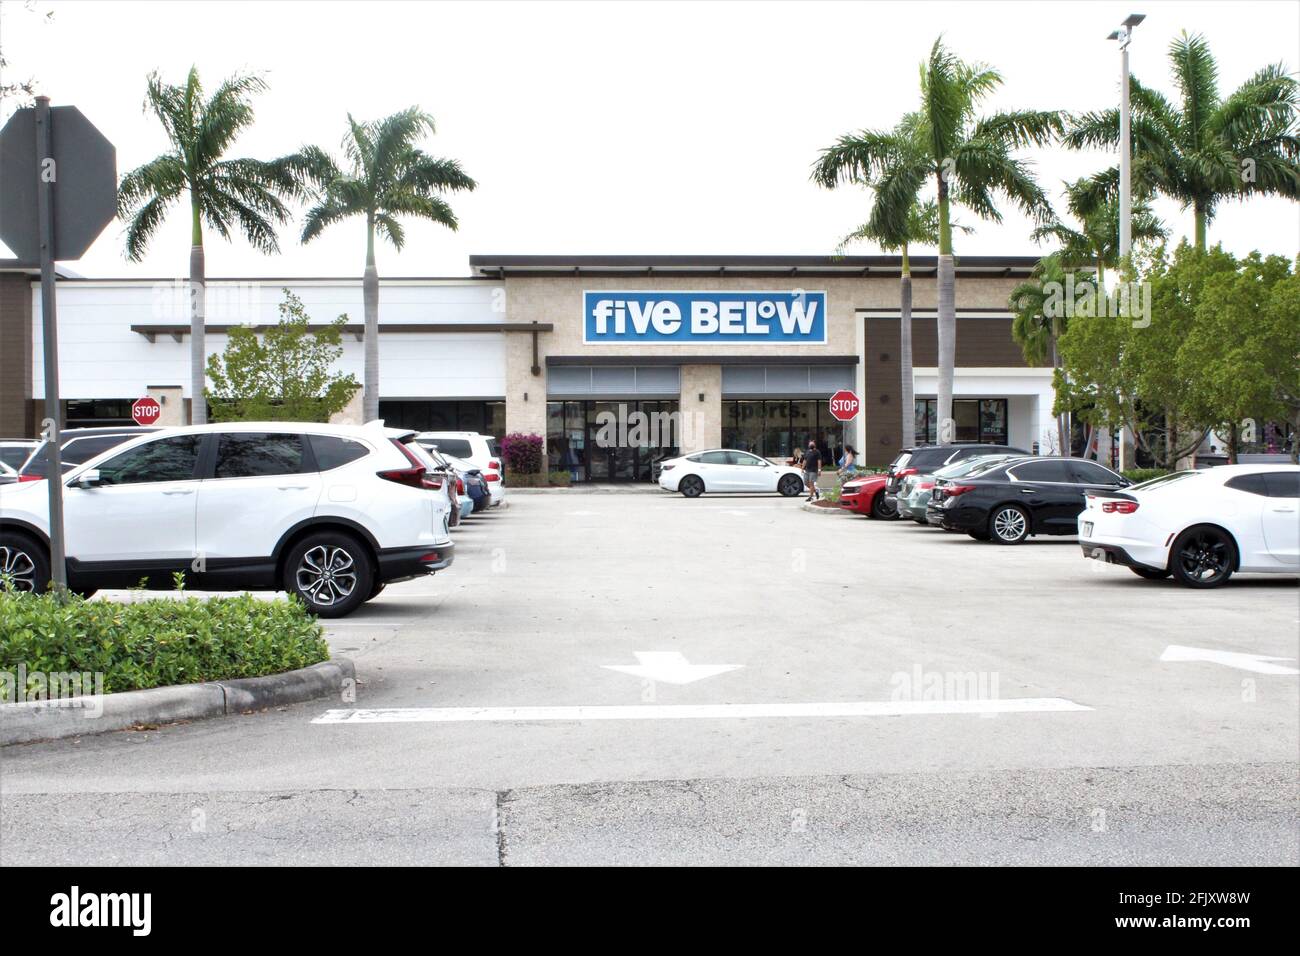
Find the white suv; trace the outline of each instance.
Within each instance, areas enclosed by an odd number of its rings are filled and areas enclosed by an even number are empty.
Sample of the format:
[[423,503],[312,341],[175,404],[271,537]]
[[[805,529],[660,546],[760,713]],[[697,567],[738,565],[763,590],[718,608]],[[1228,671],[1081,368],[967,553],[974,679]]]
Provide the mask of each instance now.
[[503,465],[499,446],[495,437],[467,431],[420,432],[415,439],[422,445],[435,447],[442,455],[467,461],[480,470],[488,487],[491,506],[498,506],[504,501],[506,496]]
[[[295,593],[313,613],[326,617],[343,616],[379,593],[386,584],[447,568],[455,555],[448,529],[450,507],[438,474],[428,473],[425,457],[405,447],[415,433],[380,426],[337,426],[284,422],[220,424],[163,429],[130,441],[81,464],[64,476],[65,543],[69,586],[85,595],[99,588],[173,587],[172,574],[183,571],[187,585],[200,590],[272,589]],[[42,481],[0,486],[0,572],[21,589],[43,589],[49,580],[47,488]]]

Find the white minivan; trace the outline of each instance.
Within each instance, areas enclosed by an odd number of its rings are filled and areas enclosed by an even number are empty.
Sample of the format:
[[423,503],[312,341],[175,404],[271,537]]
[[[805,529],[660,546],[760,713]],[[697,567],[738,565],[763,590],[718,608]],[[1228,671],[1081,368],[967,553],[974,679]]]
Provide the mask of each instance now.
[[442,455],[467,461],[480,470],[487,484],[491,506],[499,506],[505,498],[504,469],[499,445],[495,437],[467,431],[431,431],[418,433],[415,440],[422,445],[436,448]]

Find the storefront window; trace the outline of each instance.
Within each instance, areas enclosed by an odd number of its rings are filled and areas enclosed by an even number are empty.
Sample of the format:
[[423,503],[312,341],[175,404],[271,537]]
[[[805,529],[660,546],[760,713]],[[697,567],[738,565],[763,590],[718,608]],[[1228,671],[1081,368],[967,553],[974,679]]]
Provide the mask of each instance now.
[[505,403],[501,401],[439,401],[417,400],[380,400],[378,413],[388,426],[413,429],[419,431],[467,431],[491,435],[499,439],[504,435],[505,421]]
[[[1007,399],[953,399],[953,418],[955,430],[951,441],[961,443],[1008,444]],[[916,399],[915,404],[916,433],[918,442],[924,444],[937,444],[938,422],[935,399]]]
[[815,440],[829,461],[837,461],[843,449],[843,425],[831,415],[827,403],[819,400],[769,401],[729,400],[723,402],[722,445],[727,448],[748,451],[773,460],[788,459],[796,449],[806,448],[808,440]]
[[677,454],[679,438],[676,420],[678,401],[565,401],[547,403],[547,449],[549,470],[569,472],[571,481],[616,481],[651,480],[653,461]]

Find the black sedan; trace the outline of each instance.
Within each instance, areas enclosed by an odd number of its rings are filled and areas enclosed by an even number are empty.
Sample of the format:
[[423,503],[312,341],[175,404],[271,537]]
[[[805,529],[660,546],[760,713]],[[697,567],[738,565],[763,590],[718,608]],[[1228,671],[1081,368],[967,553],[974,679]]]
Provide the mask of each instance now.
[[962,531],[979,540],[991,540],[1001,544],[1019,544],[1031,535],[1071,535],[1077,533],[1076,518],[1084,508],[1087,493],[1111,492],[1131,484],[1126,478],[1095,462],[1069,458],[1025,457],[1001,464],[975,477],[957,478],[936,482],[927,511],[927,521],[950,531]]

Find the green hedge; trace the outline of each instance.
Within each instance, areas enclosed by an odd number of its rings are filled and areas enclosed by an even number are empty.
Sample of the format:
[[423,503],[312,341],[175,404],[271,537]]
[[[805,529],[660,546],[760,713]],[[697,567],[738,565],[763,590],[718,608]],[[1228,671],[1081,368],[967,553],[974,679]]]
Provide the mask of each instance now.
[[1154,468],[1135,468],[1126,470],[1120,473],[1127,479],[1136,484],[1169,474],[1168,469]]
[[[299,601],[265,601],[246,595],[208,598],[148,598],[129,602],[87,601],[73,595],[62,603],[52,594],[39,594],[0,590],[0,671],[16,674],[21,663],[28,673],[103,673],[105,693],[207,681],[262,676],[300,668],[326,660],[330,654],[320,626]],[[8,689],[0,682],[0,694]]]
[[523,474],[508,472],[506,480],[507,487],[548,487],[555,486],[568,487],[571,482],[571,473],[567,471],[553,471],[555,472]]

